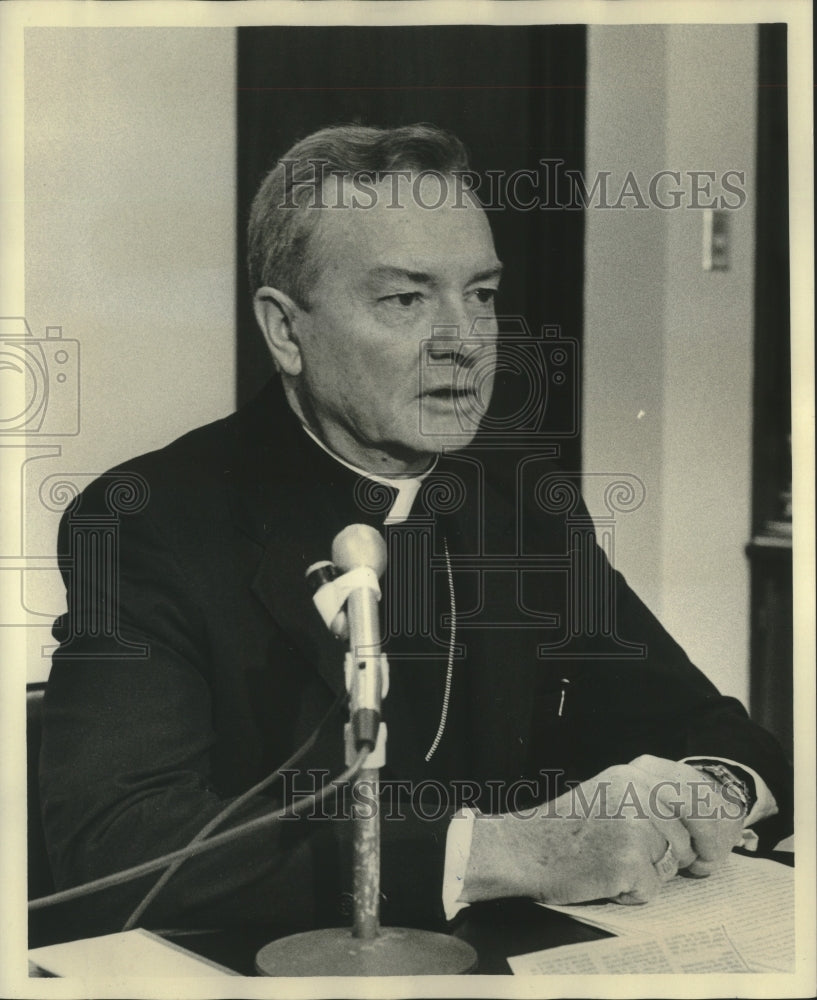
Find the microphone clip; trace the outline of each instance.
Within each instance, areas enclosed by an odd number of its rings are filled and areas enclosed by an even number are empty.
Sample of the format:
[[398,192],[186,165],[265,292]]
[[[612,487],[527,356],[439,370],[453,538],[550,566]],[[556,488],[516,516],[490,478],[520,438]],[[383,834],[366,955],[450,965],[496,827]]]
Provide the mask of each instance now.
[[340,576],[334,564],[327,561],[315,564],[307,570],[307,581],[315,587],[312,597],[315,606],[327,627],[339,639],[349,638],[348,620],[344,607],[351,592],[360,588],[366,588],[372,591],[378,601],[382,598],[377,575],[373,569],[367,566],[356,566]]

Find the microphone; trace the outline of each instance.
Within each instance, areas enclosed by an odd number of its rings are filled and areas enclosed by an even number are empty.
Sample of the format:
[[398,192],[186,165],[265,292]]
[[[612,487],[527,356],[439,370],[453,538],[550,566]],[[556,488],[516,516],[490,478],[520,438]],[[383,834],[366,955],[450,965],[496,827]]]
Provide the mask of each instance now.
[[[345,603],[350,645],[345,657],[346,686],[350,694],[350,722],[343,730],[347,765],[358,764],[352,791],[353,843],[353,922],[352,929],[334,927],[292,935],[269,943],[256,955],[256,970],[268,976],[324,976],[449,975],[475,971],[478,956],[463,940],[424,930],[380,927],[380,838],[379,771],[385,763],[386,725],[380,721],[381,700],[388,692],[388,662],[382,653],[377,603],[380,595],[379,579],[387,564],[386,544],[375,528],[354,523],[337,534],[332,546],[332,563],[314,564],[306,571],[317,609],[327,625],[339,638]],[[362,750],[370,751],[363,762],[357,762]]]
[[377,530],[368,525],[354,524],[343,529],[335,538],[332,545],[332,562],[342,574],[359,571],[360,581],[350,588],[346,608],[349,633],[349,653],[346,660],[346,682],[350,695],[350,706],[352,729],[357,749],[374,748],[377,742],[381,711],[381,702],[387,691],[388,677],[380,646],[380,632],[378,611],[379,587],[377,582],[386,569],[387,555],[385,542]]

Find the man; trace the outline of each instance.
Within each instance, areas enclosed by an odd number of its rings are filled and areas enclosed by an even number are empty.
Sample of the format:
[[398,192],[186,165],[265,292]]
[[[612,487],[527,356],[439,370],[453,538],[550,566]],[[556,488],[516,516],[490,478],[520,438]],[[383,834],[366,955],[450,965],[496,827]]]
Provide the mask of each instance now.
[[[569,488],[546,455],[482,446],[474,439],[492,391],[498,349],[494,301],[501,270],[485,214],[468,188],[466,156],[458,140],[427,125],[385,131],[356,127],[324,129],[293,147],[266,179],[252,207],[249,260],[256,316],[279,375],[245,409],[99,479],[64,516],[60,538],[70,610],[54,627],[60,643],[46,697],[41,776],[44,823],[57,885],[79,884],[185,845],[227,804],[287,758],[312,733],[343,688],[342,651],[311,604],[303,577],[308,565],[328,557],[333,538],[348,524],[366,523],[386,534],[392,556],[384,583],[383,624],[392,682],[384,710],[390,728],[384,777],[395,791],[383,828],[383,921],[434,926],[465,903],[517,894],[560,903],[606,897],[626,903],[648,902],[679,869],[700,877],[715,871],[751,825],[771,843],[788,831],[791,807],[789,766],[772,738],[751,723],[735,700],[719,696],[605,560],[579,497],[560,505],[546,487]],[[186,862],[143,914],[147,925],[273,922],[289,930],[346,920],[348,821],[342,804],[315,817],[286,821]],[[344,767],[340,718],[333,719],[287,781],[240,807],[231,822],[255,817],[315,787],[315,772],[337,774]],[[120,517],[114,571],[101,583],[87,569],[91,527],[109,514],[110,488],[116,477],[142,487],[145,501]],[[157,876],[91,895],[71,912],[75,934],[117,930]],[[112,613],[115,630],[98,627]]]

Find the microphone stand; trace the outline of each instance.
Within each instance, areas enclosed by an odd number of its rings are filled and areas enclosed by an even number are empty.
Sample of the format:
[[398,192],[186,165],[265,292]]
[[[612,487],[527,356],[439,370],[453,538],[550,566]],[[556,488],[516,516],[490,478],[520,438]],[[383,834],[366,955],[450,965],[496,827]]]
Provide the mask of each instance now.
[[[269,943],[256,955],[256,968],[262,975],[281,977],[322,976],[400,976],[465,974],[476,970],[478,956],[469,944],[448,935],[416,929],[386,928],[380,926],[380,840],[379,769],[385,764],[387,727],[380,719],[380,703],[388,691],[388,663],[380,648],[377,606],[371,591],[359,587],[348,594],[347,609],[350,648],[345,657],[346,684],[350,694],[350,720],[344,729],[346,765],[350,766],[367,745],[371,751],[352,783],[353,857],[353,922],[351,928],[328,928],[292,935]],[[373,566],[380,576],[385,568],[385,547],[379,534],[375,533],[383,550],[382,566]],[[337,564],[346,561],[336,555],[337,544],[349,527],[336,538],[332,553]]]

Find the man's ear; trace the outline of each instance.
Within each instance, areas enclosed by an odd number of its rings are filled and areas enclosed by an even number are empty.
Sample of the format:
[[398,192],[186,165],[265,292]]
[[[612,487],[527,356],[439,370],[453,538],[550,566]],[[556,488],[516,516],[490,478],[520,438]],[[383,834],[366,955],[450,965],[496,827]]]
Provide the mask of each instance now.
[[302,369],[302,361],[300,349],[294,333],[295,320],[300,310],[290,297],[278,290],[268,286],[263,286],[256,291],[253,302],[256,319],[262,331],[276,367],[280,371],[291,376],[298,376]]

